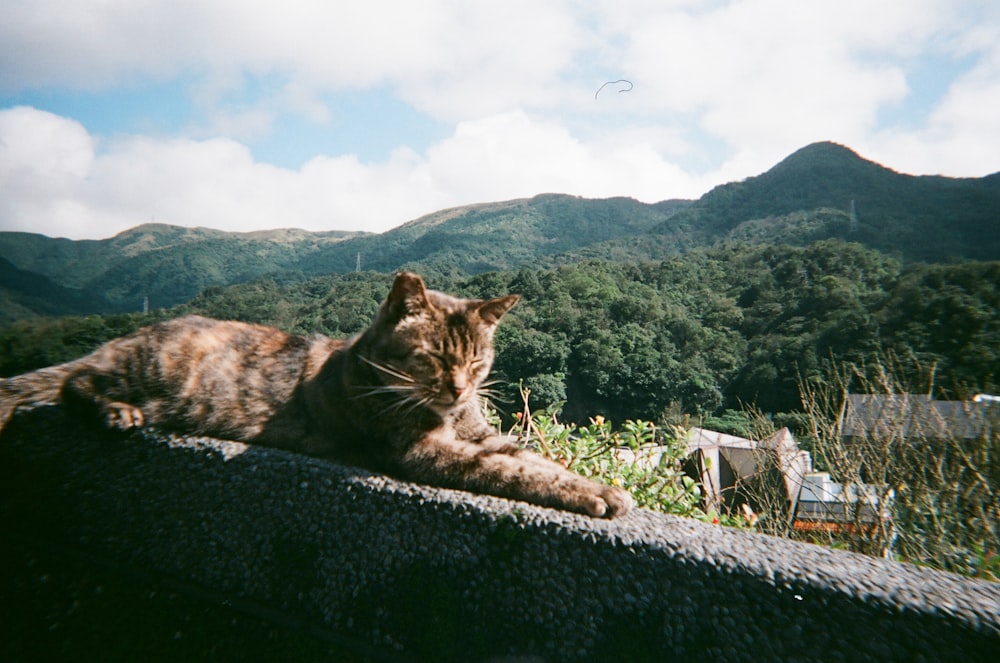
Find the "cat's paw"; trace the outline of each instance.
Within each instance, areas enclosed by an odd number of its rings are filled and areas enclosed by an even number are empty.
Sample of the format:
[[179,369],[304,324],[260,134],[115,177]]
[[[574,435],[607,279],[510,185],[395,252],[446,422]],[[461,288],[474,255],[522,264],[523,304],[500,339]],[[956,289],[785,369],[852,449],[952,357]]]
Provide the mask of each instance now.
[[587,480],[587,485],[584,493],[579,501],[580,511],[593,517],[610,518],[625,515],[632,507],[634,503],[630,494],[624,490],[618,487],[601,484],[595,481]]
[[633,497],[626,491],[615,486],[605,486],[601,496],[606,505],[606,509],[601,517],[612,518],[618,516],[622,516],[628,513],[634,505]]
[[105,423],[107,427],[124,431],[140,428],[144,425],[144,416],[141,409],[129,404],[120,402],[113,402],[104,407]]

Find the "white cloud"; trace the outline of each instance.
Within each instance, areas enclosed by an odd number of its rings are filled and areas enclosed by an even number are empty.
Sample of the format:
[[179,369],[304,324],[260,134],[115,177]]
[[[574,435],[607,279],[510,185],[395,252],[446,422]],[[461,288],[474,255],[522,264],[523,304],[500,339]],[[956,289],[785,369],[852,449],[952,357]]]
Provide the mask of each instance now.
[[381,163],[363,163],[352,155],[314,158],[297,170],[283,169],[255,161],[248,147],[229,139],[160,139],[137,136],[112,139],[98,149],[96,142],[78,123],[27,107],[0,112],[0,190],[7,192],[2,228],[76,237],[103,237],[150,220],[239,231],[283,227],[299,227],[314,230],[344,229],[383,230],[438,209],[461,204],[528,196],[549,191],[593,196],[634,195],[651,202],[662,198],[661,191],[697,188],[698,184],[647,147],[608,140],[586,145],[560,126],[517,111],[459,124],[454,134],[422,154],[401,148]]
[[[426,0],[286,0],[150,0],[140,3],[37,1],[8,3],[0,27],[0,94],[39,89],[116,90],[158,81],[188,82],[195,117],[174,136],[92,135],[75,120],[27,108],[0,110],[0,229],[42,229],[49,233],[99,237],[151,219],[240,230],[280,226],[380,230],[446,206],[558,191],[589,196],[630,195],[647,201],[698,196],[713,185],[757,174],[809,142],[834,139],[901,171],[980,176],[998,169],[1000,134],[1000,5],[976,0],[845,0],[825,3],[796,0],[621,0],[584,4],[573,2]],[[317,125],[336,126],[331,97],[378,90],[454,129],[442,140],[402,137],[390,157],[373,161],[326,146],[298,169],[278,168],[254,159],[254,151],[289,114]],[[913,101],[913,64],[931,53],[960,71],[941,98],[923,101],[927,109],[916,126],[884,124],[885,111]],[[621,77],[633,81],[633,91],[593,96],[600,83]],[[356,132],[379,132],[388,110]]]
[[806,3],[786,0],[748,0],[740,2],[714,3],[701,12],[684,5],[623,19],[618,12],[630,12],[628,3],[609,11],[608,17],[623,40],[620,52],[623,72],[646,91],[645,102],[676,121],[693,123],[701,130],[730,146],[737,161],[740,153],[759,155],[751,169],[763,168],[793,150],[813,141],[833,138],[854,145],[875,128],[880,108],[903,101],[909,91],[900,60],[934,31],[937,20],[952,7],[943,2],[879,2]]
[[4,157],[0,162],[0,172],[4,177],[47,178],[57,181],[84,175],[93,163],[94,141],[78,122],[49,113],[26,107],[17,107],[0,113],[0,148]]
[[3,229],[32,231],[41,224],[61,234],[70,234],[75,226],[81,222],[81,206],[78,199],[84,192],[86,180],[94,161],[95,141],[79,123],[48,113],[25,107],[17,107],[0,112],[0,190],[5,191],[0,201],[0,225]]
[[983,17],[973,28],[963,33],[964,39],[956,40],[951,35],[944,46],[955,57],[975,56],[975,66],[955,79],[930,113],[924,126],[904,129],[889,127],[875,132],[858,146],[867,149],[873,158],[899,163],[905,163],[911,172],[957,176],[976,177],[1000,171],[1000,114],[996,111],[1000,106],[1000,5],[990,2],[990,9],[986,13],[992,20]]
[[244,72],[256,75],[278,74],[287,76],[297,85],[330,90],[371,87],[389,83],[400,88],[405,99],[442,117],[465,117],[514,107],[528,99],[544,97],[547,86],[555,83],[555,74],[570,62],[578,29],[566,3],[512,0],[469,3],[458,0],[427,0],[417,3],[406,0],[289,0],[279,3],[257,0],[156,0],[140,3],[108,3],[101,0],[38,0],[5,8],[5,19],[0,25],[0,89],[14,90],[57,85],[89,90],[127,82],[138,76],[170,77],[189,72],[201,74],[209,84],[225,82]]
[[453,136],[429,150],[428,165],[435,182],[444,185],[446,190],[460,192],[469,197],[465,202],[530,196],[540,192],[557,192],[598,197],[618,195],[630,195],[651,202],[663,199],[666,191],[691,192],[692,180],[665,161],[652,148],[630,141],[617,143],[608,135],[595,142],[585,143],[558,124],[533,117],[518,111],[460,124]]

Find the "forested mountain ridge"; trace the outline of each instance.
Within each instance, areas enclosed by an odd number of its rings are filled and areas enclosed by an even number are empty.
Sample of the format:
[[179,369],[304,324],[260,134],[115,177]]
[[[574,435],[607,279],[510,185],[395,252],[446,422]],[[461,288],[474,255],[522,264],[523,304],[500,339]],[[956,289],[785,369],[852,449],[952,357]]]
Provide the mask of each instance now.
[[1000,174],[974,179],[904,175],[862,158],[845,146],[818,142],[796,152],[762,175],[717,187],[696,201],[673,200],[649,205],[626,197],[596,200],[556,194],[442,210],[380,234],[278,230],[253,233],[236,233],[153,224],[139,226],[106,240],[71,241],[27,233],[0,232],[0,254],[19,277],[0,280],[0,323],[35,315],[140,311],[146,296],[156,309],[185,302],[206,288],[245,282],[267,275],[284,280],[355,271],[360,258],[361,269],[387,272],[407,268],[457,276],[590,259],[619,261],[658,260],[681,252],[733,242],[803,246],[831,237],[857,243],[912,262],[963,259],[1000,260]]
[[[732,244],[690,251],[658,261],[628,263],[592,260],[550,267],[522,267],[517,270],[456,277],[441,272],[425,272],[431,287],[472,297],[491,297],[516,291],[523,297],[497,331],[496,392],[505,399],[496,404],[507,413],[517,404],[517,383],[523,379],[537,407],[565,400],[565,416],[578,422],[600,413],[617,422],[636,417],[659,419],[668,411],[715,417],[750,403],[767,412],[788,412],[799,408],[799,380],[818,378],[831,361],[863,362],[888,351],[935,369],[935,387],[942,397],[963,399],[980,390],[995,394],[1000,376],[1000,261],[906,265],[883,253],[834,239],[804,246]],[[159,319],[190,313],[262,323],[297,333],[346,337],[369,326],[390,286],[393,276],[375,271],[321,276],[298,281],[263,279],[228,287],[212,287],[182,307],[145,314],[27,319],[0,328],[0,376],[15,374],[85,354],[104,341]]]
[[902,256],[905,260],[933,262],[952,259],[1000,260],[1000,172],[980,179],[905,175],[865,159],[842,145],[826,142],[803,147],[761,175],[714,188],[687,209],[658,227],[655,232],[669,235],[700,236],[702,246],[719,237],[763,243],[787,243],[801,245],[811,241],[835,237],[859,243],[878,250]]
[[431,214],[376,236],[369,236],[326,247],[297,264],[301,271],[312,274],[351,271],[360,253],[362,268],[380,271],[428,267],[463,274],[512,269],[606,242],[647,235],[654,227],[689,205],[691,201],[673,200],[649,205],[630,198],[590,199],[560,194],[540,194],[532,198],[468,206]]
[[[71,241],[27,233],[0,232],[0,254],[20,270],[35,272],[69,291],[67,298],[51,305],[66,304],[65,314],[80,312],[69,305],[71,301],[91,299],[95,314],[139,310],[146,296],[155,308],[182,304],[206,288],[245,282],[268,274],[283,279],[356,271],[359,260],[364,270],[391,271],[403,268],[443,270],[463,274],[514,268],[604,241],[647,234],[654,226],[688,205],[690,201],[667,201],[651,205],[626,198],[592,200],[557,194],[545,194],[528,199],[464,206],[430,214],[379,235],[334,232],[314,233],[298,230],[280,230],[251,233],[230,233],[200,228],[191,229],[161,224],[141,225],[106,240]],[[0,309],[0,322],[11,321],[31,313],[24,308]],[[24,299],[24,293],[10,292],[8,299]],[[2,283],[0,293],[12,290],[13,284]]]
[[[293,269],[295,264],[322,247],[364,234],[335,231],[315,233],[294,229],[284,229],[243,233],[233,233],[203,228],[188,228],[163,224],[143,224],[105,240],[72,240],[19,232],[0,232],[0,255],[20,277],[0,280],[0,323],[36,314],[108,313],[140,310],[147,296],[154,307],[168,307],[187,301],[208,287],[244,282],[265,275]],[[34,282],[50,284],[41,291],[26,277],[35,274]],[[8,306],[9,302],[22,302],[20,307]],[[48,300],[39,301],[48,292]]]
[[0,322],[39,315],[61,315],[86,313],[107,304],[86,297],[82,291],[59,286],[43,275],[18,268],[5,258],[0,257],[0,297]]

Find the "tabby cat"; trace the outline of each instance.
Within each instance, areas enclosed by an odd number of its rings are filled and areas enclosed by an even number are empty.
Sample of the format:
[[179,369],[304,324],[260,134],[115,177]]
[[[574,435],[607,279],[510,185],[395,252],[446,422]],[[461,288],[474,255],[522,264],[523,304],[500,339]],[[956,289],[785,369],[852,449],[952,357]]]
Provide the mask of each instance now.
[[495,358],[491,339],[502,316],[517,302],[517,294],[490,300],[465,300],[427,289],[419,275],[399,273],[373,324],[361,335],[346,341],[320,337],[304,338],[263,326],[191,316],[157,324],[109,342],[80,360],[0,381],[0,421],[5,421],[18,404],[61,401],[66,407],[120,430],[151,425],[183,433],[213,436],[339,460],[408,480],[512,498],[600,517],[625,514],[633,503],[627,492],[577,475],[496,435],[483,416],[479,392]]

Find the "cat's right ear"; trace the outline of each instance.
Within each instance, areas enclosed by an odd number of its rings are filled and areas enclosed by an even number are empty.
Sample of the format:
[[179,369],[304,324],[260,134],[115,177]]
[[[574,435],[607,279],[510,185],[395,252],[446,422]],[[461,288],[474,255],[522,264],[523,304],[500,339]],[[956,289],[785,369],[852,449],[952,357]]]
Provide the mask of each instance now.
[[384,321],[393,324],[410,315],[416,314],[424,310],[429,304],[424,282],[419,275],[407,272],[403,272],[397,275],[390,292],[383,306],[382,316]]

